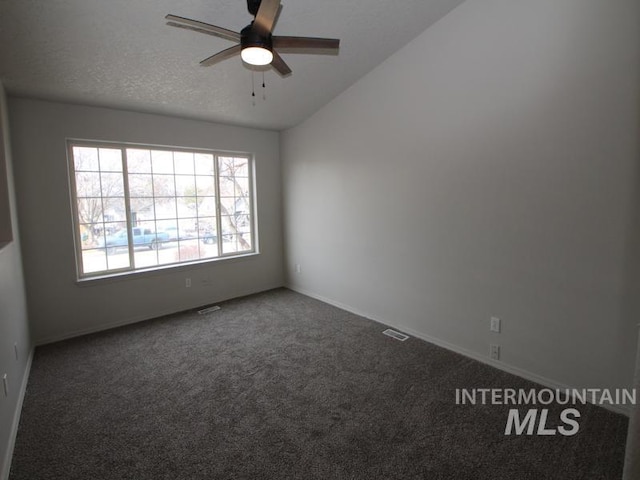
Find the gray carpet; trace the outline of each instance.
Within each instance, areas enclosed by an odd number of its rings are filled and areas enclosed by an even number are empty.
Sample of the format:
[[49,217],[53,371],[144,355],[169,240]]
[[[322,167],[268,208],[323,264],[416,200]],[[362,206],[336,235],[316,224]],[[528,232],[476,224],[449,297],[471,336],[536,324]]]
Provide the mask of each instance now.
[[[534,384],[416,339],[400,342],[380,334],[384,326],[285,289],[281,289],[223,303],[221,310],[204,317],[192,311],[37,348],[30,376],[10,476],[10,480],[171,479],[370,479],[489,480],[600,479],[613,480],[621,477],[627,419],[593,406],[581,406],[580,432],[572,437],[504,436],[508,406],[456,406],[455,388],[533,388]],[[560,407],[553,406],[550,418],[558,418]]]

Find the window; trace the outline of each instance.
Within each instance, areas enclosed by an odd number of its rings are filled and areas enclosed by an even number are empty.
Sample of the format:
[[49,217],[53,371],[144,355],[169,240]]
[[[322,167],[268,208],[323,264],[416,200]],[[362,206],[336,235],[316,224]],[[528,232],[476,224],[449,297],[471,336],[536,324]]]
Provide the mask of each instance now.
[[252,163],[249,155],[223,153],[210,151],[110,144],[100,144],[74,141],[68,143],[78,271],[79,278],[106,275],[238,255],[254,252]]

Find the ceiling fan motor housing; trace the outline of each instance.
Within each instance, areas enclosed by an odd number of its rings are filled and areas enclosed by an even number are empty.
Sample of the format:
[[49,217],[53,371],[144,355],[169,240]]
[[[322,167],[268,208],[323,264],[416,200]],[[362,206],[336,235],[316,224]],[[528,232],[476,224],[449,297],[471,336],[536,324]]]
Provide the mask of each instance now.
[[242,49],[249,47],[260,47],[271,51],[273,50],[272,41],[272,35],[270,34],[266,36],[260,34],[253,29],[253,24],[251,24],[241,30],[241,45]]

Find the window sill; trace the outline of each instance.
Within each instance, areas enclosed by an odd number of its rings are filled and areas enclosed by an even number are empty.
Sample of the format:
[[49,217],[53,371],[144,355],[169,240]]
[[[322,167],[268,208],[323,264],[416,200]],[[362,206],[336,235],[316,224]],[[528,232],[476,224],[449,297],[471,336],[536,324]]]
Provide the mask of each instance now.
[[177,273],[183,271],[188,271],[194,268],[205,268],[220,263],[234,263],[248,260],[259,255],[259,252],[252,252],[244,254],[221,257],[210,259],[194,261],[189,263],[184,263],[159,266],[151,268],[120,272],[81,278],[76,279],[77,286],[86,287],[134,279],[164,275],[170,273]]

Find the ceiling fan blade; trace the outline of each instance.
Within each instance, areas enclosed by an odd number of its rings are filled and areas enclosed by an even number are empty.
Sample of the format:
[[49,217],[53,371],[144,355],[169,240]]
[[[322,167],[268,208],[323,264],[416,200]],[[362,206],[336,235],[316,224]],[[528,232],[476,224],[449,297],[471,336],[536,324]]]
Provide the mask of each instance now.
[[253,28],[260,34],[267,35],[271,33],[280,8],[280,0],[262,0],[253,24]]
[[202,66],[210,66],[220,62],[238,54],[241,52],[241,45],[236,45],[215,54],[201,61],[200,64]]
[[284,61],[280,55],[275,51],[273,51],[273,59],[270,65],[282,76],[289,76],[292,72],[288,65]]
[[288,53],[308,53],[337,54],[341,40],[337,39],[304,37],[276,36],[272,37],[273,47],[287,52]]
[[168,20],[167,24],[171,26],[187,29],[219,37],[239,43],[241,38],[240,33],[210,24],[174,15],[169,14],[164,18]]

